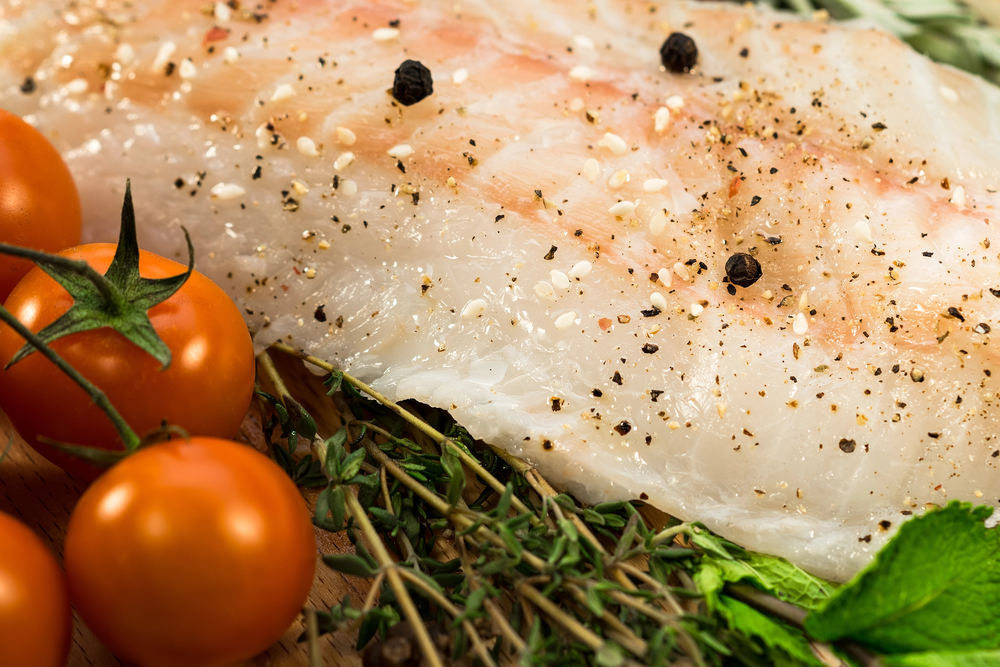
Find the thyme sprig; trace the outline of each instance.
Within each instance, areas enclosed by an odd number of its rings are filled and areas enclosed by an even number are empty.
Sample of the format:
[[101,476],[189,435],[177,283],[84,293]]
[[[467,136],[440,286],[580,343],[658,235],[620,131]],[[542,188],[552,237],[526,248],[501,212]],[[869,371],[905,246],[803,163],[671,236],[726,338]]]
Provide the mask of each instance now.
[[[748,553],[696,524],[669,521],[666,526],[647,523],[634,502],[612,502],[586,508],[555,489],[527,462],[474,442],[443,413],[396,404],[361,381],[327,363],[281,344],[272,348],[291,353],[331,373],[325,382],[340,412],[343,427],[328,440],[313,439],[314,451],[328,481],[316,502],[315,523],[326,530],[347,532],[357,555],[333,554],[323,557],[330,568],[374,580],[364,607],[355,609],[349,599],[315,614],[319,634],[357,627],[358,647],[377,652],[381,640],[399,641],[390,629],[402,620],[412,633],[414,646],[432,665],[469,656],[484,664],[639,666],[668,664],[715,665],[734,660],[747,665],[768,664],[771,649],[714,611],[693,577],[704,558],[740,560]],[[771,600],[775,622],[809,653],[797,606],[783,621],[781,599],[756,587],[756,602]],[[451,647],[443,652],[429,630],[439,625],[449,630]],[[271,361],[261,362],[280,396],[288,394]],[[813,658],[785,664],[822,664]]]

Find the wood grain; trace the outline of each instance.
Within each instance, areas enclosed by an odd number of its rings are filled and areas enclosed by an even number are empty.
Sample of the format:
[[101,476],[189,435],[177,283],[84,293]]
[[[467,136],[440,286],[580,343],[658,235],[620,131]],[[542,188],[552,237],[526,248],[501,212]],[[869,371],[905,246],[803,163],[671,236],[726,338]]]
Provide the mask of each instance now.
[[[0,511],[16,516],[39,534],[61,561],[66,528],[72,509],[87,484],[75,481],[35,452],[21,438],[16,438],[0,468]],[[332,571],[318,559],[324,553],[353,553],[353,548],[343,534],[332,534],[317,530],[317,571],[307,606],[325,610],[348,594],[358,604],[368,592],[368,582]],[[339,419],[319,380],[306,371],[299,361],[279,355],[275,360],[294,395],[317,418],[321,435],[328,435],[339,426]],[[307,646],[295,642],[304,629],[301,619],[292,626],[281,640],[259,656],[240,664],[240,667],[294,667],[308,665]],[[92,634],[74,611],[73,642],[68,665],[72,667],[116,667],[123,665]],[[323,665],[357,667],[362,663],[354,645],[357,633],[343,632],[321,638]],[[262,449],[264,445],[256,405],[252,405],[238,438]],[[0,414],[0,435],[13,431],[6,418]],[[316,492],[307,492],[305,498],[312,506]],[[0,453],[6,445],[7,437],[3,436]]]

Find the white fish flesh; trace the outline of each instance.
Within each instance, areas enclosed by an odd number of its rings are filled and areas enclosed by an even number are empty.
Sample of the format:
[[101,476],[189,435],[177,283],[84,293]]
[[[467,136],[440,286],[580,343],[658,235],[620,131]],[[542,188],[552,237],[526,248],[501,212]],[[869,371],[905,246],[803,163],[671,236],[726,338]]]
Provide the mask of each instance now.
[[[113,240],[126,176],[132,179],[144,245],[172,256],[182,251],[181,224],[192,230],[200,269],[228,290],[243,309],[260,347],[281,339],[341,365],[397,399],[412,398],[449,410],[474,435],[534,461],[552,481],[591,501],[636,497],[758,550],[779,554],[822,575],[843,580],[864,565],[898,523],[929,505],[954,499],[999,503],[995,330],[1000,303],[999,241],[1000,91],[969,75],[934,64],[877,29],[809,22],[766,10],[705,3],[521,0],[225,3],[103,0],[7,2],[0,13],[0,105],[25,116],[58,144],[79,182],[88,240]],[[406,59],[420,60],[433,75],[433,94],[410,107],[393,102],[393,72]],[[694,38],[700,55],[691,73],[666,72],[658,51],[667,34],[679,30]],[[749,288],[726,282],[725,262],[736,252],[756,256],[764,275]]]

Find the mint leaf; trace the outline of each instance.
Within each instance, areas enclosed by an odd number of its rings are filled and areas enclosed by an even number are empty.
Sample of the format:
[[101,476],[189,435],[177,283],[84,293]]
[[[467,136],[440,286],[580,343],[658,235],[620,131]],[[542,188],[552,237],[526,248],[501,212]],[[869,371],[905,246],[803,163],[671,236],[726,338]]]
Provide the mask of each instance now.
[[801,633],[769,617],[746,604],[727,596],[722,596],[719,601],[719,610],[731,630],[747,638],[753,638],[752,647],[766,659],[768,664],[777,665],[808,665],[814,667],[822,667],[822,663],[813,654],[807,641]]
[[896,535],[879,553],[871,564],[831,598],[828,603],[807,617],[804,629],[814,638],[825,641],[849,638],[885,654],[1000,648],[1000,532],[986,529],[983,522],[992,512],[992,508],[954,502],[942,509],[933,510],[904,524]]
[[996,667],[1000,662],[1000,651],[994,650],[987,651],[955,652],[931,653],[915,653],[884,657],[881,662],[884,667]]
[[829,598],[838,586],[814,576],[781,558],[748,551],[744,556],[733,560],[722,560],[706,556],[694,578],[701,592],[708,597],[710,607],[715,602],[712,598],[727,583],[735,583],[746,580],[781,599],[807,610],[814,610]]

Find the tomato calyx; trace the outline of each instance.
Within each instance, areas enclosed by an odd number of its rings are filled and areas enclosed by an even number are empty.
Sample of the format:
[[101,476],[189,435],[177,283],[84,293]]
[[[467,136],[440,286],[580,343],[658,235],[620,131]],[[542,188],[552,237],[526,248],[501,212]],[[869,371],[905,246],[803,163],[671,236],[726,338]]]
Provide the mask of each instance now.
[[[68,335],[109,326],[156,359],[164,370],[171,365],[171,351],[152,326],[146,311],[175,294],[190,277],[194,266],[194,250],[188,231],[182,227],[187,243],[189,259],[186,272],[168,278],[152,279],[141,277],[139,271],[139,252],[130,184],[127,180],[124,198],[118,244],[111,264],[103,276],[85,262],[0,243],[0,252],[28,257],[72,295],[74,303],[66,313],[37,333],[37,338],[47,345]],[[8,368],[39,349],[30,339],[7,363]]]

